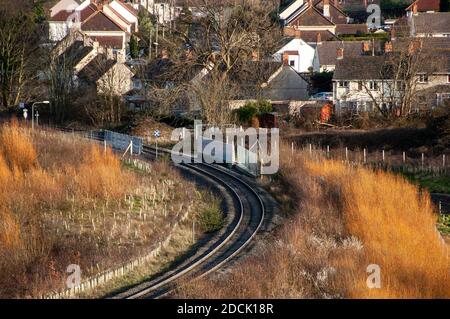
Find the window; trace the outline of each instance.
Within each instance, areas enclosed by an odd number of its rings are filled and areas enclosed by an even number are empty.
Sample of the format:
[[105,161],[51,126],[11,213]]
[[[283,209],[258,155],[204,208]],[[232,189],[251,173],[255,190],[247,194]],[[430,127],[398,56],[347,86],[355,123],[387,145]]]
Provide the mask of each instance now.
[[450,83],[450,74],[448,74],[447,77],[447,83]]
[[348,88],[349,86],[349,82],[347,81],[339,81],[339,87]]
[[378,88],[378,83],[375,81],[369,81],[368,85],[370,90],[377,90]]
[[358,81],[358,91],[361,91],[363,89],[363,85],[362,81]]
[[427,83],[428,81],[428,75],[426,74],[420,74],[419,77],[419,83]]
[[290,62],[289,60],[289,64],[291,67],[295,67],[295,62],[296,61],[292,60]]

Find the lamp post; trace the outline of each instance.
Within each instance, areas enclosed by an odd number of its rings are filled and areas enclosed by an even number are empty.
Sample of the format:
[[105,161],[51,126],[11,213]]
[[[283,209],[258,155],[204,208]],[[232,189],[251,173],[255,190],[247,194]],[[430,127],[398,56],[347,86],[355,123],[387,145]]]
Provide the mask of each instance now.
[[32,121],[32,128],[34,131],[34,119],[35,115],[34,110],[35,105],[40,104],[50,104],[50,102],[48,101],[42,101],[38,102],[34,102],[32,105],[32,115],[31,113]]

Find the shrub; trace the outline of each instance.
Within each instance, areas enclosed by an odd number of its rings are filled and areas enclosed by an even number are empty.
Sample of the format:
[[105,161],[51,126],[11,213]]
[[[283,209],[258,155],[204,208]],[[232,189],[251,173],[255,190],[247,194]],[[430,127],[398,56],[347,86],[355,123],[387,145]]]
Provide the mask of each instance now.
[[220,200],[216,199],[211,195],[205,200],[206,204],[202,208],[201,212],[198,218],[201,228],[204,232],[209,233],[219,230],[223,227],[224,221],[223,213],[220,207]]
[[255,102],[248,102],[242,107],[234,111],[235,116],[236,114],[237,119],[240,124],[249,125],[255,116],[272,112],[273,110],[272,104],[266,100],[259,100]]

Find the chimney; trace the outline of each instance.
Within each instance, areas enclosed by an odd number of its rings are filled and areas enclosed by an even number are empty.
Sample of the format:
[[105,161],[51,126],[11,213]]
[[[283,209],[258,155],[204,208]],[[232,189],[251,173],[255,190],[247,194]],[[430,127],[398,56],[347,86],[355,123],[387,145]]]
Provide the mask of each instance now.
[[344,56],[344,48],[342,47],[343,48],[338,48],[337,51],[337,60],[342,60]]
[[323,0],[323,15],[326,17],[330,17],[330,7],[329,0]]
[[384,49],[385,53],[389,53],[393,52],[393,45],[391,41],[386,41],[384,47]]
[[363,55],[367,55],[369,53],[370,49],[370,45],[368,41],[363,41],[362,44],[362,53]]
[[299,29],[295,29],[294,32],[294,37],[297,39],[301,39],[301,30]]
[[396,38],[396,31],[395,24],[391,29],[390,36],[391,40],[395,40]]
[[316,43],[318,44],[322,43],[321,37],[321,33],[319,32],[317,32],[316,39]]
[[418,11],[418,6],[416,2],[414,2],[412,7],[412,11],[413,15],[417,15]]
[[282,57],[283,62],[283,66],[289,66],[289,56],[287,52],[283,52],[283,59]]

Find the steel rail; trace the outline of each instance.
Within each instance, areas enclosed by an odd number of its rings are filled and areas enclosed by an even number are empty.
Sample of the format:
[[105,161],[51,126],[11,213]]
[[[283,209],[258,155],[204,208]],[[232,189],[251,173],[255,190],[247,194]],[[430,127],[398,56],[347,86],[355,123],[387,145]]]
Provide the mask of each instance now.
[[[128,295],[124,298],[129,299],[144,298],[149,295],[155,298],[160,298],[168,295],[176,289],[176,281],[185,275],[197,271],[201,272],[189,279],[192,280],[197,280],[206,276],[218,270],[234,258],[248,246],[261,228],[265,217],[265,210],[264,203],[260,195],[247,182],[223,169],[214,166],[214,165],[202,163],[196,164],[183,163],[182,165],[202,175],[217,181],[230,191],[239,204],[240,213],[240,217],[238,222],[228,236],[224,239],[213,249],[209,253],[202,256],[194,262],[187,265],[183,265],[180,270],[175,270],[173,275],[161,281],[156,280],[155,284]],[[247,198],[242,199],[231,184],[223,178],[218,177],[217,174],[224,175],[245,189],[249,190],[255,197],[259,203],[257,227],[250,230],[250,236],[241,244],[240,240],[250,229],[244,228],[234,243],[231,241],[242,225],[242,221],[244,217],[244,206],[243,201],[247,201]],[[155,150],[148,146],[144,146],[144,154],[156,154]],[[158,151],[162,153],[171,154],[170,150],[159,148]],[[249,222],[251,221],[252,216],[256,209],[250,205],[251,211]],[[213,264],[209,269],[201,270],[202,266],[208,266],[208,263]],[[226,251],[221,253],[220,251],[226,245],[230,246]],[[209,172],[206,170],[213,170],[216,174]],[[232,254],[223,257],[228,253]]]

